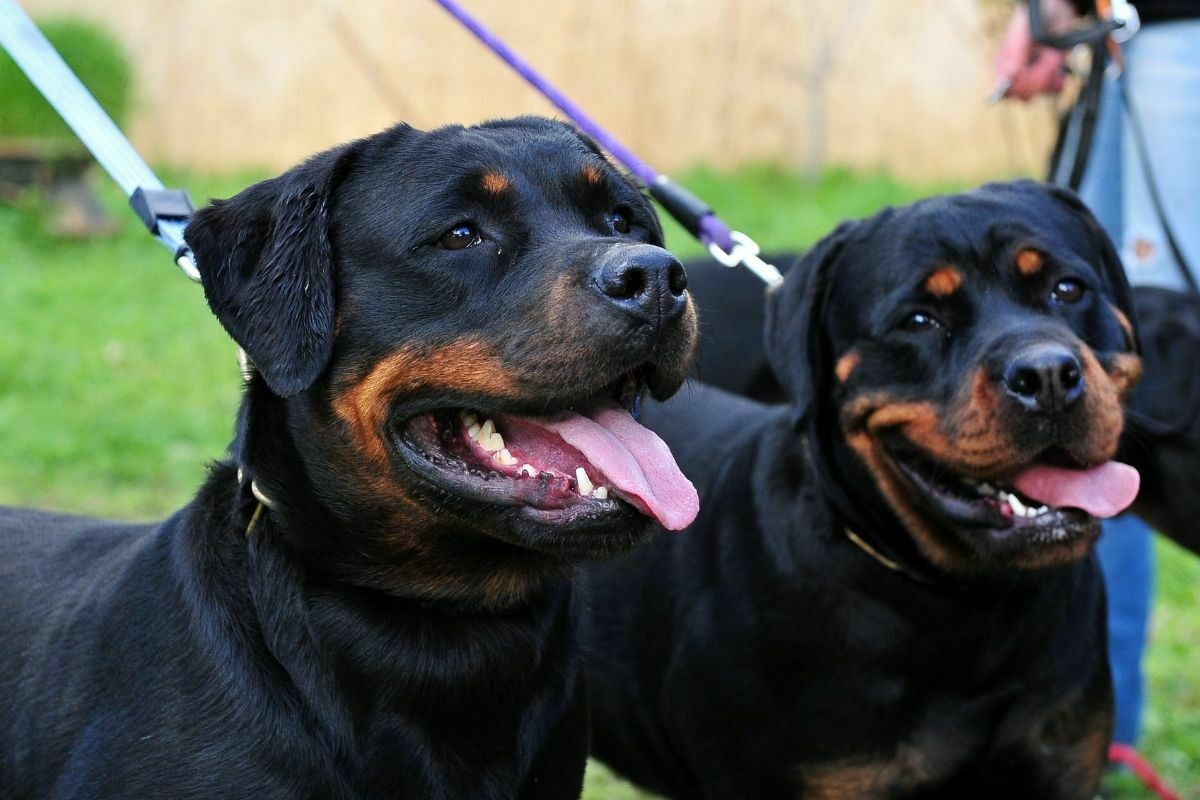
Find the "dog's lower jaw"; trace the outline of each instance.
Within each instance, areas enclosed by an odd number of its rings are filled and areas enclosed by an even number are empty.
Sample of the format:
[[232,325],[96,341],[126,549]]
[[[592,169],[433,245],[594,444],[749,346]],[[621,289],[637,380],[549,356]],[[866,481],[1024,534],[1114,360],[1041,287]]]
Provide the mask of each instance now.
[[[899,551],[912,550],[919,563],[911,566],[912,572],[926,571],[954,582],[983,582],[996,577],[1011,577],[1014,570],[1031,573],[1072,563],[1087,556],[1099,535],[1099,524],[1083,512],[1073,509],[1049,511],[1063,528],[1062,534],[1048,528],[1045,537],[1036,536],[1014,524],[1011,535],[1007,529],[993,530],[981,522],[965,527],[939,517],[914,481],[892,457],[882,442],[864,430],[848,435],[838,447],[843,447],[843,463],[858,476],[854,482],[868,498],[863,500],[865,506],[875,510],[874,514],[864,513],[869,519],[884,520],[879,531],[861,531],[876,542],[889,541]],[[912,544],[896,543],[899,538]]]

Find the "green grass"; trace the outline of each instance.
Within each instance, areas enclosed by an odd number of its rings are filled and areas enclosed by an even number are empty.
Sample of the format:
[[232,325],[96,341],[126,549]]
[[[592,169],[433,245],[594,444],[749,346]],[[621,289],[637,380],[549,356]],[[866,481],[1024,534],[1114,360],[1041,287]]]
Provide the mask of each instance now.
[[[0,206],[0,497],[0,503],[48,507],[123,518],[150,519],[184,503],[203,478],[206,464],[221,456],[230,437],[240,385],[232,344],[205,307],[201,290],[178,274],[165,251],[144,232],[116,193],[101,180],[104,200],[121,225],[117,236],[84,242],[54,239],[45,232],[46,209],[32,196],[15,206]],[[1143,751],[1186,797],[1200,797],[1200,637],[1200,571],[1195,560],[1172,546],[1160,545],[1160,568],[1154,640],[1149,653],[1150,704]],[[882,177],[833,172],[813,185],[763,166],[726,174],[701,169],[678,178],[714,205],[733,226],[751,234],[766,248],[796,247],[809,243],[844,218],[867,214],[884,204],[901,203],[954,186],[910,186]],[[198,203],[210,196],[228,196],[258,176],[166,175],[168,185],[187,185]],[[646,797],[593,764],[585,796],[589,800],[633,800]],[[684,255],[701,252],[678,227],[668,224],[668,243]],[[1149,796],[1125,779],[1112,793],[1123,800]]]
[[[202,480],[206,463],[220,455],[229,438],[240,385],[232,344],[206,308],[201,290],[177,272],[168,255],[143,229],[114,190],[103,197],[120,225],[119,235],[87,241],[57,240],[44,233],[43,222],[50,214],[33,195],[14,207],[0,205],[0,441],[5,444],[0,466],[0,502],[137,518],[158,516],[181,504]],[[191,183],[200,196],[233,192],[243,181],[234,178],[225,183],[197,180]]]
[[[101,27],[87,20],[70,17],[62,17],[38,22],[43,33],[101,105],[118,124],[124,121],[131,107],[133,71],[130,63],[116,39]],[[0,51],[0,136],[25,139],[51,139],[78,147],[74,135],[7,53]]]

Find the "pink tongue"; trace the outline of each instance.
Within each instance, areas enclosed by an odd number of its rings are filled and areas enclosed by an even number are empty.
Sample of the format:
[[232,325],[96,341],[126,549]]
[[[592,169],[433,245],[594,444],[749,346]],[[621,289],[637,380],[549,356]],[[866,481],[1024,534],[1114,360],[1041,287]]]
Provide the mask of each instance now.
[[614,404],[606,404],[588,411],[588,417],[572,412],[551,420],[537,420],[538,424],[556,433],[570,445],[580,451],[592,465],[604,473],[613,488],[654,516],[663,527],[673,531],[683,529],[692,522],[698,513],[699,502],[695,487],[680,471],[667,445],[655,434],[641,425],[624,409]]
[[1014,481],[1015,488],[1028,497],[1050,506],[1080,508],[1095,517],[1108,518],[1120,513],[1132,503],[1138,492],[1141,477],[1134,467],[1115,461],[1110,461],[1092,469],[1076,470],[1047,466],[1035,466],[1018,475]]

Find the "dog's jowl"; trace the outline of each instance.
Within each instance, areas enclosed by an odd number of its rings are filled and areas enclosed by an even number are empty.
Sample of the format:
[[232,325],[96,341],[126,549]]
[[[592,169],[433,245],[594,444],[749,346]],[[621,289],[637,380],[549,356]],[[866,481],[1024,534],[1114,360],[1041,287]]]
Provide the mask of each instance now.
[[625,552],[656,529],[685,527],[696,513],[696,496],[663,443],[630,415],[643,391],[663,399],[681,384],[695,345],[696,322],[683,269],[664,249],[652,207],[589,143],[563,124],[530,118],[422,132],[403,126],[333,150],[198,213],[187,230],[211,309],[254,364],[230,453],[187,506],[160,525],[128,526],[30,511],[0,510],[0,794],[6,797],[105,798],[574,798],[580,791],[587,746],[587,707],[577,660],[571,568],[579,559]]
[[790,402],[773,408],[696,384],[648,416],[700,490],[704,511],[682,538],[653,541],[634,558],[589,570],[589,641],[596,753],[627,776],[672,797],[936,799],[1040,798],[1087,800],[1094,796],[1111,731],[1111,696],[1104,644],[1103,589],[1091,549],[1103,518],[1129,505],[1137,491],[1137,471],[1113,460],[1122,428],[1122,398],[1140,373],[1128,288],[1113,247],[1074,196],[1037,183],[993,184],[964,195],[935,198],[844,225],[813,248],[768,300],[766,352]]

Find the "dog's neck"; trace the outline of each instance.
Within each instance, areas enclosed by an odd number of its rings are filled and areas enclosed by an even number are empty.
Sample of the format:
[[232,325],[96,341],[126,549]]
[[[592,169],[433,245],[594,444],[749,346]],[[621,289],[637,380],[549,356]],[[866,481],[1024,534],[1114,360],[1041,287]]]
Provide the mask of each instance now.
[[[182,584],[192,588],[203,625],[231,628],[227,633],[241,642],[228,656],[230,669],[238,676],[231,693],[260,680],[274,685],[280,703],[258,710],[272,725],[306,729],[313,735],[289,745],[300,763],[313,765],[313,780],[332,781],[331,788],[318,783],[314,791],[332,796],[357,795],[356,785],[384,780],[400,785],[419,778],[403,774],[412,742],[395,736],[400,720],[426,715],[423,705],[435,697],[449,719],[478,721],[454,732],[454,746],[445,750],[445,770],[437,779],[454,780],[456,759],[494,749],[496,733],[537,727],[528,715],[530,697],[545,697],[547,714],[559,713],[576,685],[573,591],[569,581],[556,582],[509,610],[468,609],[448,603],[430,603],[340,581],[314,568],[312,560],[294,546],[288,517],[270,509],[247,540],[243,524],[256,501],[239,486],[232,463],[217,466],[196,500],[184,514],[205,515],[205,523],[173,527],[184,532],[176,564]],[[517,746],[507,760],[495,767],[506,775],[521,775],[526,757]],[[246,612],[230,616],[230,605],[241,606]],[[211,559],[220,557],[223,567],[213,571]]]

